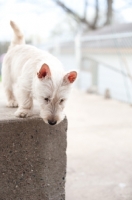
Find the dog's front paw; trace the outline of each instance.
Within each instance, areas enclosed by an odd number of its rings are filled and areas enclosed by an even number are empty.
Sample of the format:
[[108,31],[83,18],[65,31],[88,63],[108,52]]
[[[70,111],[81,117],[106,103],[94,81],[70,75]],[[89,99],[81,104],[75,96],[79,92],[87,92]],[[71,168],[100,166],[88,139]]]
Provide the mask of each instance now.
[[9,102],[8,100],[7,107],[15,107],[13,108],[18,107],[18,103],[14,100],[10,100]]
[[15,113],[16,118],[17,117],[24,118],[29,117],[33,115],[32,111],[28,109],[18,109]]

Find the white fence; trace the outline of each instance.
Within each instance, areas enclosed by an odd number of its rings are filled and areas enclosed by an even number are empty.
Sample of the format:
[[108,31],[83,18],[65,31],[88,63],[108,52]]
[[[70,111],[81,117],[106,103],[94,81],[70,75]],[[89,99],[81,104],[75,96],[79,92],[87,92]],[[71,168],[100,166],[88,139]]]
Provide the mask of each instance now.
[[106,91],[110,91],[111,97],[119,100],[127,102],[132,103],[132,33],[121,33],[119,34],[115,34],[92,36],[82,36],[78,35],[75,39],[75,41],[60,42],[52,43],[48,48],[52,53],[58,56],[63,63],[66,69],[75,68],[79,70],[79,77],[77,87],[92,92],[96,92],[99,94],[104,95]]

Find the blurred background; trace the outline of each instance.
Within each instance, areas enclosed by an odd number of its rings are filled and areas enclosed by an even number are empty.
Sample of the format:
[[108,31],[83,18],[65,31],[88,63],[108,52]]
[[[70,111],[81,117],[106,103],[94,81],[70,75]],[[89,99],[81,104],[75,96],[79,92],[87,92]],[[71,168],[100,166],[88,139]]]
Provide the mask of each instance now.
[[[35,0],[0,0],[0,70],[3,58],[7,50],[13,34],[9,24],[10,19],[15,21],[23,31],[27,43],[50,52],[61,60],[66,70],[77,69],[79,74],[76,84],[67,109],[67,113],[69,121],[68,144],[68,151],[67,149],[68,161],[66,191],[66,200],[132,200],[132,175],[131,171],[132,167],[132,151],[131,146],[132,136],[132,109],[130,105],[132,104],[132,0]],[[1,79],[1,71],[0,73],[0,81]]]
[[131,0],[80,0],[76,1],[64,0],[59,1],[57,0],[31,0],[0,0],[0,25],[1,29],[0,34],[0,64],[2,61],[4,52],[6,52],[12,36],[12,31],[9,25],[10,19],[14,20],[22,29],[25,35],[27,43],[29,43],[39,47],[39,48],[46,49],[57,56],[63,63],[66,69],[76,68],[81,72],[78,80],[78,86],[79,88],[89,92],[95,92],[103,95],[110,96],[115,99],[127,102],[132,103],[131,84],[131,67],[132,59],[131,55],[132,49],[132,4]]

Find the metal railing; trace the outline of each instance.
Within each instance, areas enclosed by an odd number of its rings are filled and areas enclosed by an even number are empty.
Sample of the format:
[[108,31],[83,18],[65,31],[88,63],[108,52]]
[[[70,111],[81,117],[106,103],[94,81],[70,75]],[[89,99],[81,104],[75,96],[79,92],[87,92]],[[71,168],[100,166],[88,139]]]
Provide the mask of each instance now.
[[[96,82],[98,88],[99,81],[98,83],[99,75],[100,77],[99,72],[98,72],[103,65],[103,69],[108,69],[108,73],[107,75],[109,78],[109,73],[110,71],[117,75],[116,81],[121,83],[124,91],[122,92],[125,97],[119,100],[124,100],[130,103],[132,103],[132,58],[132,32],[127,32],[129,33],[118,33],[101,35],[85,36],[77,35],[75,39],[75,41],[56,41],[53,43],[49,45],[44,49],[52,49],[52,53],[57,53],[55,54],[60,56],[58,57],[65,56],[67,56],[67,60],[68,59],[68,55],[70,55],[71,49],[73,49],[72,54],[72,55],[76,61],[76,68],[80,73],[80,74],[84,71],[90,73],[93,78],[90,80],[94,80],[94,82],[91,82],[91,85],[96,86],[94,85]],[[84,60],[90,61],[85,67],[88,70],[84,70],[84,66]],[[78,77],[78,83],[77,85],[80,89],[80,82],[82,81],[81,75],[79,79]],[[95,65],[92,64],[90,69],[89,64],[92,60],[94,64]],[[67,48],[65,55],[63,53],[63,49]],[[118,94],[118,89],[120,90],[121,89],[117,88],[117,92]],[[104,87],[106,83],[107,82],[104,82]],[[118,73],[120,75],[120,79],[118,75]],[[112,76],[111,78],[111,84],[112,82]],[[102,81],[103,83],[103,78],[102,77]],[[115,97],[113,96],[113,98],[117,98]],[[72,63],[71,66],[73,66]],[[115,87],[117,87],[116,84]]]

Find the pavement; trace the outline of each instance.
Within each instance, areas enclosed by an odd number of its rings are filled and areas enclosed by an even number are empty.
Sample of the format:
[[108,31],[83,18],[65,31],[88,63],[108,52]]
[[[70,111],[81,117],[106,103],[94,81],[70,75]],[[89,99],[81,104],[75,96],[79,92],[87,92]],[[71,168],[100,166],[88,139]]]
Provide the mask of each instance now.
[[[107,100],[100,96],[85,93],[74,89],[67,105],[66,111],[68,119],[68,132],[67,139],[68,143],[67,152],[67,169],[66,192],[66,200],[132,200],[132,107],[129,105],[118,101],[112,100]],[[1,88],[0,90],[0,97],[2,98]]]
[[67,171],[66,194],[66,200],[132,200],[132,107],[129,105],[118,101],[112,100],[107,100],[100,96],[88,94],[75,90],[70,97],[66,112],[68,117],[69,124],[68,133],[68,143],[67,154],[68,158],[67,163]]

